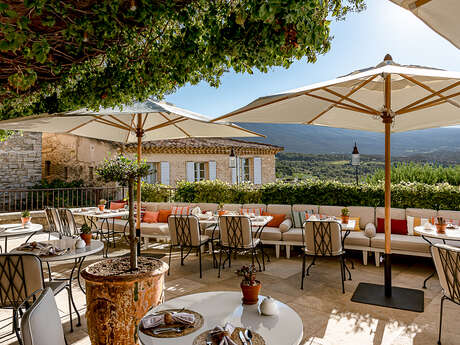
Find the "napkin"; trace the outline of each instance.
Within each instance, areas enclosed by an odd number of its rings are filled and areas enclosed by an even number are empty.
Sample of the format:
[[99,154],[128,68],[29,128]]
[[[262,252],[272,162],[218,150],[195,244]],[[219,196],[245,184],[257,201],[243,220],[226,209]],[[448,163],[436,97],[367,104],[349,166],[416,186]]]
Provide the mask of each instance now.
[[[171,312],[173,313],[157,314],[152,314],[145,316],[142,320],[142,324],[145,329],[152,328],[168,324],[175,323],[179,323],[184,325],[191,326],[195,323],[195,315],[189,313],[181,312]],[[173,319],[171,320],[167,320],[168,316],[168,315]],[[168,323],[167,321],[172,321]]]
[[218,326],[217,326],[212,330],[210,332],[211,336],[212,335],[220,338],[222,336],[221,340],[219,344],[220,345],[237,345],[231,338],[232,333],[233,333],[235,328],[234,327],[231,323],[226,323],[224,327]]
[[428,222],[427,221],[424,225],[424,229],[427,230],[431,230],[432,228],[432,224]]
[[19,251],[34,251],[34,250],[38,251],[37,255],[41,256],[56,255],[62,255],[66,253],[69,249],[61,249],[56,247],[49,244],[37,242],[33,242],[29,243],[25,243],[21,245],[16,249]]

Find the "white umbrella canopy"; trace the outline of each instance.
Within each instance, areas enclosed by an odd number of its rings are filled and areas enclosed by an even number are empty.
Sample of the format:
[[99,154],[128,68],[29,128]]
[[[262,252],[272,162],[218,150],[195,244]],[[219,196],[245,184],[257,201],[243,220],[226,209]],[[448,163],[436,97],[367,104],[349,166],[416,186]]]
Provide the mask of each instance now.
[[390,0],[394,3],[410,11],[432,29],[440,35],[452,43],[456,47],[460,49],[460,22],[458,19],[458,15],[460,12],[460,2],[457,0]]
[[109,108],[102,108],[97,111],[82,109],[65,113],[47,114],[17,118],[0,122],[0,128],[5,129],[57,133],[64,133],[125,143],[133,143],[138,141],[136,132],[138,125],[138,113],[142,116],[143,141],[148,141],[166,139],[172,139],[188,137],[246,137],[259,136],[258,134],[231,124],[226,125],[209,123],[209,117],[186,110],[167,103],[148,100],[147,101],[121,107]]
[[460,124],[460,73],[419,66],[405,66],[394,63],[390,55],[386,55],[383,62],[374,67],[356,71],[333,80],[315,84],[258,99],[244,107],[212,120],[216,122],[233,121],[238,122],[291,123],[327,126],[349,129],[385,132],[385,286],[361,283],[353,296],[354,301],[416,311],[423,311],[423,292],[417,290],[392,287],[391,280],[391,149],[390,141],[391,132],[396,132],[454,125]]
[[380,119],[384,105],[384,76],[391,75],[391,109],[393,117],[392,132],[399,132],[460,124],[460,73],[418,66],[403,66],[387,60],[372,68],[359,70],[339,78],[291,90],[274,95],[259,98],[246,106],[214,120],[220,122],[226,119],[236,122],[300,123],[349,129],[384,132],[385,127]]

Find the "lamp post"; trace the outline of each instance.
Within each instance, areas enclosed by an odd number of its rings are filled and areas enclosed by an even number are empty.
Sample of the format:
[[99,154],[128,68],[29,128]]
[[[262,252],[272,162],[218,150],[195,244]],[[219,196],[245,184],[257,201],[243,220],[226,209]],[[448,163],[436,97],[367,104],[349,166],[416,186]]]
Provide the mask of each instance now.
[[229,158],[229,168],[231,169],[235,169],[236,173],[236,182],[238,185],[239,179],[238,162],[238,158],[235,154],[233,147],[232,146]]
[[355,167],[355,171],[356,183],[358,186],[358,168],[360,164],[360,156],[356,143],[356,141],[351,156],[351,165]]

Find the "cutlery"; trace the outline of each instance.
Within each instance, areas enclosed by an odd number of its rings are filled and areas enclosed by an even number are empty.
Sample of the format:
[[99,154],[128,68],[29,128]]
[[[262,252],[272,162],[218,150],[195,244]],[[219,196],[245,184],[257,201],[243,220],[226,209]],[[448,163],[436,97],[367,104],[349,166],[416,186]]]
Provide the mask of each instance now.
[[251,331],[248,329],[246,329],[244,333],[245,338],[248,340],[249,344],[250,345],[252,345],[252,340],[253,336]]
[[183,329],[181,328],[170,327],[166,328],[159,328],[154,330],[153,333],[156,335],[163,333],[170,332],[174,332],[179,333],[183,331]]
[[241,342],[242,340],[243,345],[248,345],[248,343],[247,343],[245,338],[242,332],[243,331],[239,331],[239,335]]
[[206,345],[213,345],[212,337],[211,333],[208,333],[207,337],[206,338]]

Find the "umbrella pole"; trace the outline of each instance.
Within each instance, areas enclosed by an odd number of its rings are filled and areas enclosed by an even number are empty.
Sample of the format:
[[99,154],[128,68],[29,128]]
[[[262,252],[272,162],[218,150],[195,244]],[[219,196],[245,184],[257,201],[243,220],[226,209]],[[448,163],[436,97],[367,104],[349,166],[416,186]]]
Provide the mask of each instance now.
[[[139,256],[141,251],[141,247],[140,240],[141,232],[140,228],[141,224],[141,177],[138,177],[137,182],[137,204],[136,223],[136,227],[137,249],[137,255]],[[140,163],[142,154],[142,140],[143,132],[142,123],[142,114],[138,112],[137,117],[137,126],[136,130],[137,142],[137,162]]]
[[385,246],[384,269],[385,270],[384,277],[385,297],[391,297],[392,293],[392,286],[391,257],[391,189],[391,146],[390,142],[391,136],[391,126],[392,120],[391,116],[384,117],[385,131],[385,223]]

